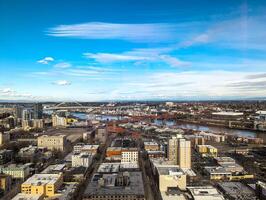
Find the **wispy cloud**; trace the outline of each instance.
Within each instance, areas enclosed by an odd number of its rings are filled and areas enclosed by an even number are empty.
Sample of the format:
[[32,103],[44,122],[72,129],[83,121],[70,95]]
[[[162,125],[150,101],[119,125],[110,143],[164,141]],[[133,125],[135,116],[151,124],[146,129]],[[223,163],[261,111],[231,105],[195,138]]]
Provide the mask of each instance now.
[[54,65],[55,68],[62,68],[62,69],[71,67],[72,65],[70,63],[66,62],[61,62]]
[[9,88],[3,88],[1,89],[0,87],[0,99],[8,99],[12,100],[13,99],[28,98],[35,98],[32,94],[25,92],[19,92],[13,89]]
[[121,24],[115,23],[93,22],[89,22],[87,23],[67,25],[60,25],[56,27],[52,28],[48,30],[48,35],[58,37],[69,37],[87,39],[115,39],[132,41],[137,42],[145,42],[149,41],[152,42],[170,40],[176,37],[175,34],[176,28],[175,24],[162,23],[146,24]]
[[53,83],[53,84],[61,86],[64,86],[71,85],[71,82],[70,82],[66,80],[59,80],[54,82]]
[[266,73],[258,73],[256,74],[252,74],[247,76],[246,78],[249,79],[255,79],[266,78]]
[[183,61],[173,56],[165,54],[162,54],[171,51],[171,49],[169,48],[156,48],[152,49],[148,48],[150,49],[134,49],[131,51],[123,52],[119,54],[109,53],[84,53],[83,55],[87,58],[92,59],[100,63],[105,63],[126,62],[136,62],[134,63],[143,62],[147,62],[151,63],[156,62],[162,62],[167,64],[172,67],[176,67],[189,66],[190,64],[189,62]]
[[54,58],[52,57],[46,57],[42,59],[37,61],[38,63],[43,64],[49,64],[49,63],[54,61]]

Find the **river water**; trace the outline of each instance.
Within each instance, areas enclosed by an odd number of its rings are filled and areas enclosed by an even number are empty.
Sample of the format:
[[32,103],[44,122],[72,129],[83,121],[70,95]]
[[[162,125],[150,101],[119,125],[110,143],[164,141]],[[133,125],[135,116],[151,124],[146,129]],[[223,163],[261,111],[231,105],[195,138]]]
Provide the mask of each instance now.
[[265,142],[266,140],[266,132],[262,132],[249,130],[233,129],[224,127],[213,126],[207,125],[199,125],[190,123],[182,122],[176,122],[172,120],[154,120],[153,124],[154,123],[156,125],[165,125],[170,127],[173,126],[180,128],[186,129],[190,129],[200,131],[212,132],[217,133],[226,133],[241,136],[247,137],[262,138]]
[[[157,119],[152,122],[156,125],[160,125],[158,126],[164,125],[169,127],[174,126],[180,128],[187,129],[191,129],[201,131],[207,131],[217,133],[227,133],[241,136],[250,137],[254,137],[263,138],[265,142],[266,140],[266,132],[259,132],[250,130],[232,129],[224,127],[211,126],[207,125],[200,125],[182,122],[183,123],[176,122],[172,120],[161,120]],[[105,121],[120,120],[125,118],[121,116],[107,115],[98,115],[82,113],[71,113],[71,115],[83,120],[92,119],[96,120]]]

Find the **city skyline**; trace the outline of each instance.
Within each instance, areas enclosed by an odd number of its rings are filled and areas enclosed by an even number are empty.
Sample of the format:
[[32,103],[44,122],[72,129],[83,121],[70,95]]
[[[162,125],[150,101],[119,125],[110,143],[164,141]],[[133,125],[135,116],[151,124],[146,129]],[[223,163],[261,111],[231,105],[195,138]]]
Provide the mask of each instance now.
[[262,1],[201,1],[201,3],[192,0],[184,2],[172,1],[100,1],[53,1],[49,0],[40,2],[29,0],[20,1],[16,0],[5,1],[0,0],[0,24],[2,28],[0,35],[0,100],[55,101],[102,101],[125,100],[204,100],[249,99],[264,98],[266,90],[266,62],[265,58],[266,46],[266,29],[264,23],[266,16],[266,4]]

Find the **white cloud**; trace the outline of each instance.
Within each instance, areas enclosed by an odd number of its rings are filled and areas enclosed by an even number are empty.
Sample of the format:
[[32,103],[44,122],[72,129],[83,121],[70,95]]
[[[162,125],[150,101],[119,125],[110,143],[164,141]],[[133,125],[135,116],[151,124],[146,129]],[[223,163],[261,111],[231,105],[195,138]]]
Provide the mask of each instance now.
[[84,53],[84,55],[88,58],[94,59],[98,62],[105,63],[119,62],[128,61],[135,61],[146,60],[150,60],[150,57],[140,56],[131,55],[127,54],[121,54],[103,53],[95,53],[97,54],[89,53]]
[[66,25],[60,25],[56,27],[52,28],[48,31],[48,35],[58,37],[70,37],[86,39],[118,39],[139,42],[156,41],[169,40],[175,38],[176,25],[174,24],[161,23],[147,24],[118,24],[114,23],[92,22],[87,22],[89,23]]
[[10,94],[14,92],[12,89],[8,88],[3,88],[5,89],[0,89],[0,92],[3,94]]
[[265,96],[265,87],[266,81],[254,81],[251,85],[247,78],[250,73],[246,72],[213,71],[193,71],[189,72],[172,73],[168,72],[147,74],[139,77],[128,77],[125,82],[121,83],[120,86],[112,96],[107,96],[111,99],[162,99],[215,99],[238,98],[261,97]]
[[50,57],[46,57],[42,59],[37,61],[38,63],[45,64],[49,64],[49,63],[54,61],[54,58]]
[[191,64],[188,62],[182,61],[174,57],[167,55],[162,55],[161,54],[160,59],[169,65],[173,67],[188,66]]
[[70,63],[66,62],[61,62],[54,65],[55,68],[62,68],[62,69],[66,68],[70,68],[72,65]]
[[14,99],[29,98],[33,98],[35,97],[31,94],[26,92],[17,92],[16,90],[9,88],[2,88],[4,89],[0,89],[0,98],[3,99],[13,100]]
[[172,67],[176,67],[187,66],[189,65],[189,62],[182,61],[179,59],[173,56],[165,54],[163,54],[172,50],[169,48],[155,48],[153,49],[149,48],[147,49],[134,49],[131,51],[123,52],[119,54],[109,53],[84,53],[83,55],[88,58],[90,59],[94,59],[96,61],[100,63],[104,63],[125,62],[136,62],[134,63],[143,62],[163,62],[167,64]]
[[53,83],[53,84],[61,86],[64,86],[71,85],[71,82],[70,82],[66,80],[59,80],[54,82]]

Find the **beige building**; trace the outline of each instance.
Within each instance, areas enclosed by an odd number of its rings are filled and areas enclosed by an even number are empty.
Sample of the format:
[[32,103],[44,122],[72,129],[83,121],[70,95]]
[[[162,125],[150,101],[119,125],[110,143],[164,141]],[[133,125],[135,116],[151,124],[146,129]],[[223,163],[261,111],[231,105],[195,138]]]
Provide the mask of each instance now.
[[157,167],[159,179],[159,188],[160,192],[164,192],[167,191],[168,188],[173,187],[177,187],[182,190],[185,190],[186,188],[186,176],[178,167],[174,166],[170,166],[164,165],[166,166],[159,166]]
[[53,115],[52,118],[52,126],[55,127],[66,127],[67,125],[67,118],[65,117],[61,117],[57,115]]
[[168,140],[168,142],[167,147],[168,147],[167,151],[168,155],[167,156],[169,160],[175,162],[173,163],[177,163],[177,156],[178,146],[178,142],[179,138],[182,138],[182,136],[178,134],[176,137],[173,137]]
[[56,192],[62,184],[63,182],[63,176],[60,172],[59,174],[35,174],[24,182],[21,186],[21,193],[33,195],[43,195],[49,197],[54,197],[56,194]]
[[175,137],[173,137],[169,139],[168,144],[168,159],[171,161],[173,161],[173,163],[180,166],[180,168],[185,169],[190,169],[191,167],[191,143],[190,141],[183,138],[181,134],[180,136],[179,134]]
[[208,156],[209,157],[217,157],[218,151],[219,150],[211,145],[197,145],[197,151],[204,157]]
[[2,145],[8,143],[10,140],[10,134],[7,132],[3,133],[0,133],[0,145]]
[[126,149],[122,149],[121,156],[122,154],[121,163],[138,163],[138,149],[136,148],[124,148]]
[[159,151],[160,149],[160,147],[158,143],[153,141],[149,142],[144,142],[144,147],[146,151]]
[[178,152],[177,157],[178,163],[181,169],[191,169],[191,142],[187,140],[183,139],[179,139],[178,144]]
[[9,175],[4,174],[0,174],[0,190],[1,188],[4,192],[5,193],[11,189],[12,177]]
[[101,143],[105,143],[107,139],[108,135],[107,128],[104,126],[100,127],[98,127],[95,134],[95,140],[100,142]]
[[42,129],[44,127],[44,123],[43,119],[33,119],[32,122],[33,129],[34,128]]
[[49,150],[57,150],[64,151],[66,144],[66,136],[64,135],[52,136],[45,135],[38,137],[37,142],[39,148],[47,148]]

